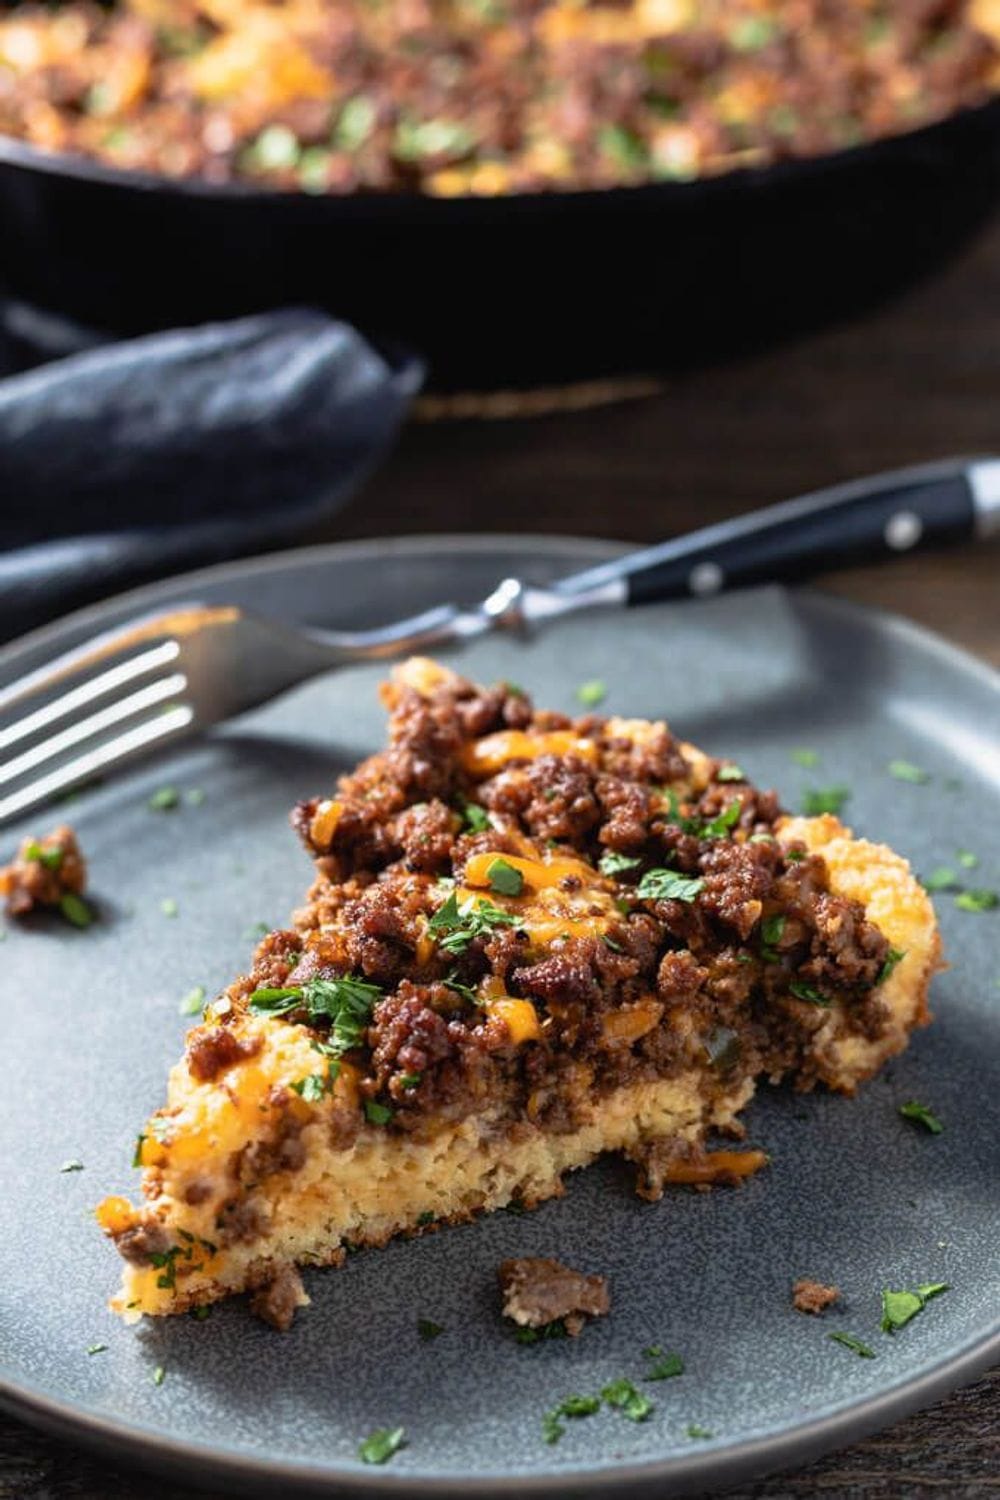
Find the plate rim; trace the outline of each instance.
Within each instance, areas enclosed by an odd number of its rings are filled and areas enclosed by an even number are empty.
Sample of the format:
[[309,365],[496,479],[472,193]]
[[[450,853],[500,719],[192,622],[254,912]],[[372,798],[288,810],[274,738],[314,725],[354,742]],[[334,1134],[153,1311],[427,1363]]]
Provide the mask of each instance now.
[[[818,1416],[766,1434],[710,1445],[691,1453],[632,1463],[570,1464],[550,1472],[424,1476],[383,1469],[367,1472],[355,1462],[318,1465],[252,1457],[233,1449],[184,1440],[53,1397],[31,1383],[12,1379],[0,1369],[0,1408],[15,1418],[110,1457],[149,1470],[211,1479],[213,1483],[255,1492],[282,1483],[293,1493],[315,1494],[336,1489],[347,1496],[400,1495],[425,1500],[438,1495],[500,1496],[516,1486],[524,1497],[593,1493],[612,1485],[639,1495],[669,1484],[673,1493],[729,1484],[807,1461],[882,1428],[958,1389],[1000,1361],[1000,1314],[994,1326],[917,1375],[901,1378],[877,1394],[843,1402]],[[632,550],[636,544],[570,534],[525,535],[487,532],[408,535],[317,544],[208,565],[116,593],[0,645],[0,671],[24,656],[59,644],[68,632],[105,625],[107,613],[132,608],[147,610],[179,590],[331,561],[405,555],[487,554],[526,547],[553,558],[571,552],[600,562]],[[1000,671],[927,628],[894,613],[811,589],[796,589],[793,596],[811,608],[882,631],[942,661],[1000,699]]]

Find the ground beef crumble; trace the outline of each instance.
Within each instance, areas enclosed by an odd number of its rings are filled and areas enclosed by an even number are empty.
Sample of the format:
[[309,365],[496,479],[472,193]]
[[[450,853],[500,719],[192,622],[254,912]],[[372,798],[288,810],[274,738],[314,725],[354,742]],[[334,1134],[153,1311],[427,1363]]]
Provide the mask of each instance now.
[[527,1257],[504,1260],[497,1270],[503,1301],[503,1315],[521,1327],[536,1329],[561,1321],[567,1334],[574,1337],[580,1333],[587,1319],[607,1315],[610,1309],[610,1297],[606,1277],[595,1274],[584,1274],[550,1258]]
[[[436,669],[420,691],[399,678],[383,691],[390,714],[389,746],[340,780],[332,795],[299,804],[292,821],[316,862],[316,882],[290,929],[270,934],[259,947],[253,972],[229,989],[230,1021],[240,1019],[256,987],[307,986],[318,978],[350,975],[378,989],[361,1043],[347,1058],[358,1071],[357,1102],[390,1128],[417,1133],[474,1112],[505,1122],[532,1119],[552,1130],[572,1130],[591,1115],[594,1099],[625,1085],[701,1067],[707,1097],[728,1092],[740,1076],[792,1077],[797,1087],[811,1088],[823,1075],[812,1040],[836,1001],[838,1028],[876,1038],[886,1019],[878,987],[889,944],[858,903],[831,892],[824,861],[800,845],[786,851],[774,835],[782,811],[776,795],[735,777],[733,766],[688,755],[663,724],[538,712],[507,684],[485,689]],[[569,865],[545,897],[565,904],[554,934],[540,940],[516,899],[494,890],[477,890],[505,920],[476,925],[458,938],[428,925],[450,900],[469,903],[465,882],[478,857],[490,853],[516,859],[583,861],[588,870]],[[213,1077],[234,1050],[223,1022],[200,1039],[191,1058],[196,1074]],[[692,882],[693,899],[646,892],[642,880],[651,869],[676,871]],[[288,1161],[240,1164],[242,1177],[291,1166],[300,1144],[293,1130],[279,1145]],[[290,1021],[311,1021],[304,1003],[287,1014]],[[523,735],[549,736],[538,746]]]
[[87,875],[86,864],[73,829],[64,823],[40,840],[29,838],[24,841],[11,865],[0,870],[0,894],[6,898],[6,909],[11,916],[22,917],[39,908],[58,908],[66,896],[80,896],[85,889]]
[[255,1292],[250,1299],[251,1311],[260,1319],[281,1332],[286,1332],[290,1329],[297,1309],[308,1302],[300,1276],[294,1266],[286,1266],[270,1281]]
[[839,1289],[803,1277],[794,1283],[792,1291],[792,1299],[794,1308],[801,1312],[814,1315],[822,1314],[825,1309],[838,1301],[840,1296]]

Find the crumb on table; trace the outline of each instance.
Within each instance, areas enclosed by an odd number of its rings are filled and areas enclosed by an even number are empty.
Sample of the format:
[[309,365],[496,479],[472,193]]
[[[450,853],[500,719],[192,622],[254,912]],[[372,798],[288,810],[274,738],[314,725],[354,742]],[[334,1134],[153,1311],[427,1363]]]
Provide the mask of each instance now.
[[0,894],[5,898],[7,912],[14,917],[22,917],[41,907],[58,908],[66,896],[80,896],[85,888],[87,875],[86,864],[74,831],[69,825],[63,824],[40,840],[31,837],[24,840],[13,861],[0,871]]
[[807,1278],[801,1278],[794,1283],[792,1291],[793,1306],[800,1312],[817,1315],[839,1300],[839,1289],[834,1286],[829,1286]]
[[497,1270],[503,1296],[503,1315],[522,1327],[539,1328],[561,1320],[570,1336],[578,1335],[588,1317],[598,1317],[608,1314],[610,1303],[607,1278],[596,1274],[587,1274],[571,1269],[553,1258],[528,1258],[505,1260]]

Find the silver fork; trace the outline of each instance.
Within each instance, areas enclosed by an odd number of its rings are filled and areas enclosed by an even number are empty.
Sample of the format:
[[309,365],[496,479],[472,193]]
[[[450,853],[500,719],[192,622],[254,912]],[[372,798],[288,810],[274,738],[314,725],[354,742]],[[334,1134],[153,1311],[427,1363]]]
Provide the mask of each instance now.
[[357,633],[295,628],[248,613],[238,606],[178,605],[99,636],[0,691],[0,825],[87,781],[259,705],[307,679],[348,663],[383,659],[469,640],[492,629],[515,630],[585,606],[622,602],[622,586],[609,584],[577,595],[527,587],[517,579],[506,579],[479,606],[466,610],[447,604],[383,627]]
[[0,690],[0,825],[85,781],[252,708],[310,677],[337,666],[465,642],[494,629],[519,630],[587,607],[628,605],[717,592],[723,588],[781,578],[801,579],[807,569],[858,558],[870,562],[932,543],[1000,533],[1000,460],[949,461],[890,473],[794,499],[620,558],[539,589],[508,577],[480,604],[466,610],[449,603],[379,629],[353,633],[294,628],[247,613],[237,606],[178,605],[97,638]]

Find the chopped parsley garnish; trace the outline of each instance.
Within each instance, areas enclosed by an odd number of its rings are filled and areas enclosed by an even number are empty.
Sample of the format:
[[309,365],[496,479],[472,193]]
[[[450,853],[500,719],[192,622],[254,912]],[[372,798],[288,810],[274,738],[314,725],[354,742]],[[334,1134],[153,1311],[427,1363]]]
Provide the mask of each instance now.
[[976,868],[979,862],[977,855],[971,851],[966,849],[959,849],[956,853],[957,862],[965,869],[971,869]]
[[330,1021],[329,1047],[333,1049],[330,1055],[337,1056],[361,1044],[373,1006],[381,996],[381,988],[351,975],[330,978],[312,978],[301,986],[257,989],[249,998],[249,1010],[255,1014],[282,1015],[304,1007],[308,1012],[310,1023],[325,1019]]
[[579,1419],[598,1413],[601,1406],[601,1398],[590,1395],[570,1395],[542,1416],[542,1432],[544,1440],[550,1444],[558,1443],[565,1431],[560,1418]]
[[780,913],[763,919],[761,926],[761,956],[768,962],[777,962],[780,956],[777,950],[777,945],[780,941],[786,927],[786,917]]
[[190,1316],[197,1321],[205,1321],[212,1315],[212,1307],[208,1304],[201,1304],[190,1309]]
[[69,891],[60,898],[59,909],[64,918],[73,925],[82,929],[87,928],[93,923],[94,915],[87,903],[78,895]]
[[820,756],[818,752],[810,748],[795,748],[790,753],[790,757],[793,762],[805,768],[813,768],[819,764]]
[[160,1365],[153,1370],[152,1381],[155,1386],[161,1386],[164,1381],[166,1372],[164,1366]]
[[490,888],[494,893],[516,898],[522,893],[524,886],[524,877],[522,872],[503,858],[496,858],[490,864],[486,872]]
[[430,1342],[439,1336],[445,1331],[443,1326],[425,1318],[417,1318],[417,1329],[420,1339],[425,1342]]
[[155,811],[171,811],[177,808],[180,802],[180,794],[175,786],[164,786],[153,793],[148,800],[148,807]]
[[132,1167],[137,1168],[143,1166],[142,1157],[142,1151],[143,1145],[147,1137],[143,1132],[137,1135],[132,1162]]
[[422,1073],[405,1073],[400,1076],[400,1084],[403,1089],[408,1091],[418,1088],[422,1080]]
[[163,915],[170,918],[176,918],[179,910],[177,900],[171,897],[161,899],[160,908]]
[[926,1130],[935,1135],[941,1134],[943,1130],[943,1124],[928,1107],[914,1100],[906,1102],[899,1107],[899,1114],[906,1119],[922,1125]]
[[645,873],[636,889],[638,897],[645,900],[676,900],[692,903],[705,884],[701,877],[688,877],[679,872],[663,868],[654,868]]
[[425,1227],[435,1222],[435,1214],[431,1211],[427,1210],[420,1213],[417,1218],[416,1222],[419,1227]]
[[727,806],[725,810],[701,828],[698,836],[703,839],[715,839],[724,837],[733,827],[740,817],[742,810],[742,802],[737,798]]
[[190,806],[199,806],[204,803],[206,795],[203,789],[199,787],[192,787],[185,791],[184,795],[184,799]]
[[686,1434],[690,1439],[697,1440],[710,1440],[714,1435],[712,1431],[696,1423],[689,1423],[686,1429]]
[[987,889],[974,889],[961,892],[955,896],[954,903],[956,907],[964,911],[980,913],[995,909],[1000,903],[1000,898],[995,891]]
[[51,871],[57,870],[63,862],[65,850],[58,846],[46,848],[37,841],[31,841],[24,850],[24,859],[39,863],[45,868]]
[[386,1125],[393,1117],[393,1110],[377,1101],[369,1099],[364,1102],[364,1113],[369,1122],[378,1125]]
[[893,1332],[904,1326],[923,1310],[929,1300],[949,1290],[948,1283],[932,1283],[919,1285],[915,1290],[894,1291],[887,1289],[882,1291],[882,1310],[881,1329],[886,1332]]
[[952,868],[945,866],[938,866],[922,881],[925,891],[936,892],[950,889],[959,886],[959,881],[956,873]]
[[464,800],[461,809],[461,814],[467,829],[473,832],[482,832],[488,830],[491,826],[487,810],[478,804]]
[[330,1073],[317,1072],[292,1083],[291,1088],[307,1103],[317,1103],[321,1101],[330,1087],[332,1081]]
[[627,871],[635,869],[642,863],[638,857],[623,854],[616,851],[608,850],[600,856],[599,867],[602,874],[609,877],[614,877]]
[[435,936],[441,951],[454,955],[463,953],[475,938],[487,935],[500,926],[516,926],[519,919],[504,911],[486,899],[471,896],[460,904],[454,889],[428,922],[427,931]]
[[636,1422],[644,1421],[653,1410],[653,1403],[626,1378],[621,1378],[603,1387],[601,1395],[608,1405],[619,1411],[630,1420]]
[[842,785],[833,785],[826,787],[809,788],[803,793],[802,811],[805,815],[816,816],[827,814],[839,814],[850,796],[850,789]]
[[646,1357],[654,1361],[644,1378],[648,1381],[658,1381],[679,1376],[684,1372],[684,1366],[683,1359],[676,1353],[663,1354],[659,1346],[652,1346],[644,1351]]
[[890,775],[895,779],[913,784],[925,784],[930,781],[930,774],[906,759],[895,759],[890,762],[887,768]]
[[875,1351],[856,1337],[848,1333],[840,1331],[832,1331],[827,1334],[829,1339],[841,1345],[850,1350],[860,1357],[868,1359],[875,1358]]
[[795,981],[790,984],[789,988],[792,995],[801,1000],[820,1006],[828,1007],[832,1004],[830,1000],[813,987],[803,982]]
[[[524,1345],[533,1344],[555,1338],[563,1338],[567,1336],[564,1320],[560,1318],[538,1327],[521,1326],[516,1328],[514,1337],[517,1343]],[[507,1206],[507,1211],[524,1212],[520,1206],[515,1210],[512,1204]]]
[[576,694],[578,700],[584,707],[595,707],[602,702],[607,695],[607,686],[601,679],[593,679],[581,683],[577,689]]
[[722,765],[716,774],[716,781],[720,783],[742,782],[747,780],[746,775],[742,768],[736,764]]
[[86,1352],[88,1356],[95,1355],[99,1353],[104,1352],[108,1349],[108,1345],[104,1343],[94,1343],[88,1347]]
[[394,1429],[377,1429],[359,1444],[358,1453],[361,1461],[367,1464],[384,1464],[405,1444],[405,1430],[402,1426]]
[[59,1169],[60,1173],[68,1173],[80,1171],[84,1170],[84,1164],[79,1159],[70,1159],[63,1163]]
[[876,980],[876,986],[883,984],[889,977],[905,956],[905,951],[890,947]]
[[203,1007],[206,995],[205,986],[197,985],[181,998],[178,1008],[180,1015],[191,1016],[199,1013]]
[[448,988],[473,1005],[478,1005],[482,1003],[481,998],[473,988],[460,982],[449,975],[441,982]]

